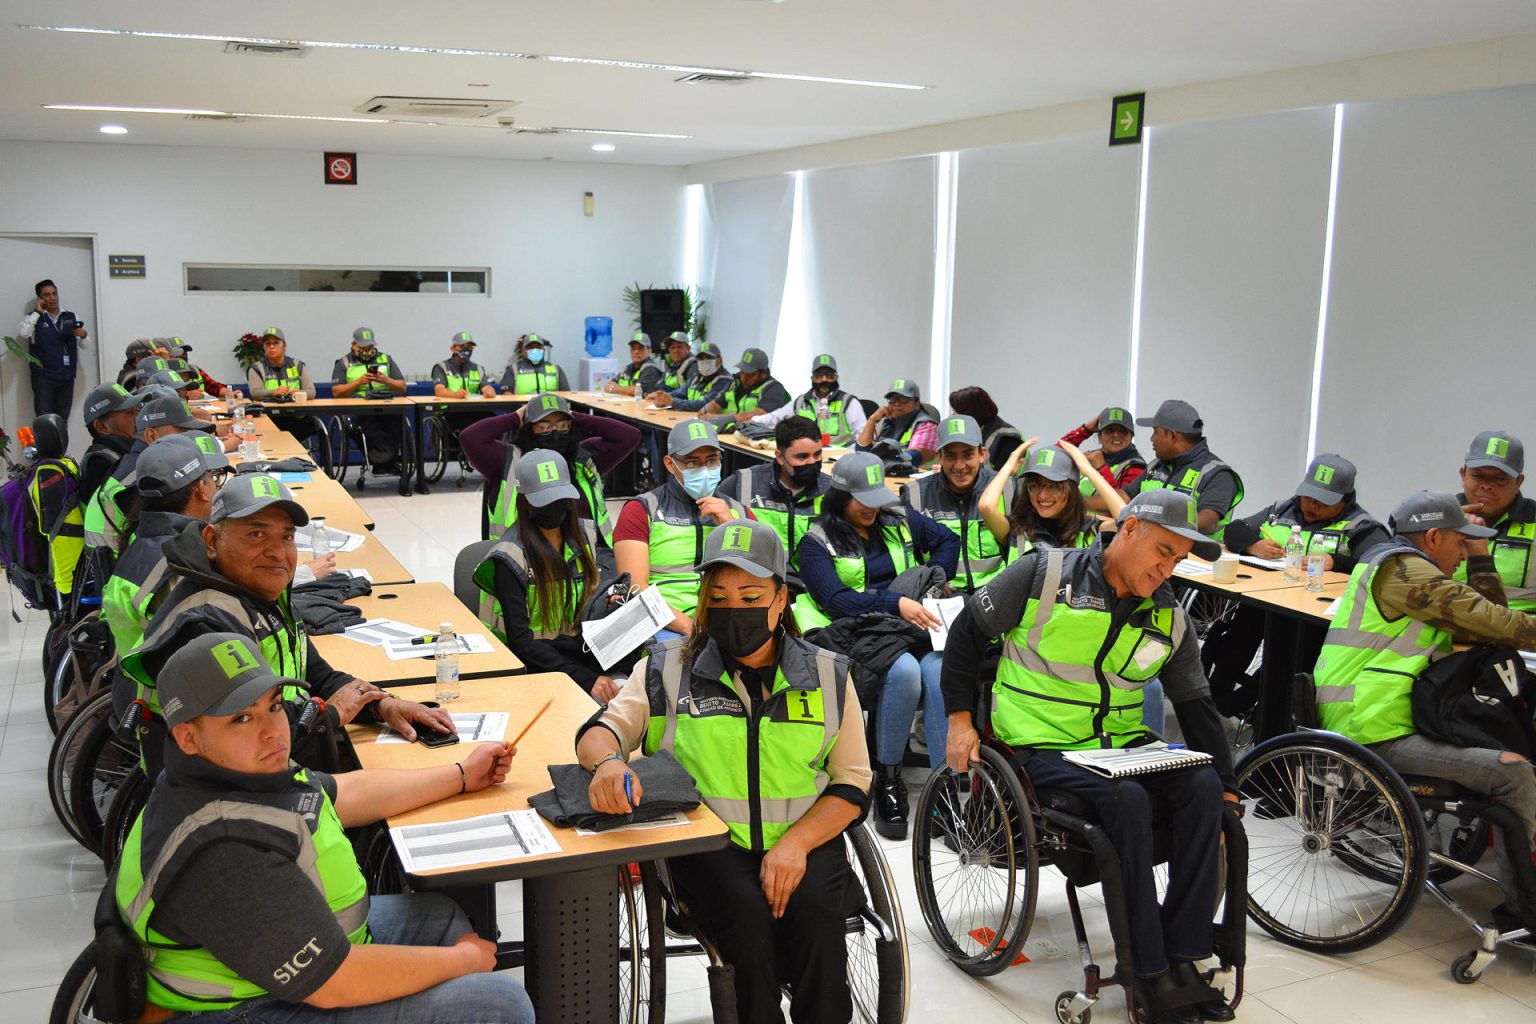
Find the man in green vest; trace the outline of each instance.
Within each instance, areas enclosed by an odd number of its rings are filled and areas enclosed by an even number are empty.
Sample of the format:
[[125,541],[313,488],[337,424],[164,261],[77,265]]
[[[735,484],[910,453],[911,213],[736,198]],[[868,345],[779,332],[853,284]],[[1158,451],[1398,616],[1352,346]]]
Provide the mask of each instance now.
[[[907,505],[953,532],[960,538],[961,548],[957,569],[950,583],[957,591],[972,594],[999,572],[1004,564],[1001,547],[981,518],[978,509],[979,498],[998,472],[986,464],[986,453],[979,424],[970,416],[950,416],[940,423],[938,434],[940,472],[903,486],[903,498]],[[1002,497],[1002,513],[1006,515],[1015,498],[1011,483]]]
[[213,432],[213,424],[195,417],[183,399],[169,395],[146,400],[136,412],[135,424],[138,440],[119,461],[117,466],[97,490],[84,512],[85,544],[89,547],[102,548],[115,555],[120,548],[120,532],[137,513],[138,495],[135,488],[137,460],[146,447],[158,439],[186,432]]
[[823,353],[812,360],[811,388],[780,409],[756,417],[754,422],[762,427],[775,426],[787,416],[800,416],[814,421],[828,444],[850,447],[864,425],[866,417],[862,404],[854,395],[840,389],[836,357]]
[[79,496],[82,504],[87,503],[135,441],[135,417],[143,397],[131,393],[120,384],[103,382],[89,392],[83,405],[83,415],[91,440],[80,462]]
[[790,416],[779,421],[774,430],[776,449],[774,460],[742,469],[723,482],[716,493],[734,498],[751,511],[752,517],[773,527],[788,553],[788,580],[793,597],[801,591],[797,558],[799,542],[820,517],[822,501],[831,480],[821,472],[823,451],[820,431],[815,423],[802,417]]
[[570,390],[570,384],[563,368],[549,360],[549,353],[552,346],[548,340],[535,333],[529,333],[519,339],[512,363],[507,367],[501,381],[502,390],[511,394],[527,395]]
[[[359,327],[353,333],[349,353],[335,362],[332,374],[332,396],[338,398],[382,399],[405,395],[406,385],[403,374],[393,358],[378,349],[375,332],[371,328]],[[403,456],[403,421],[395,414],[348,415],[361,430],[367,440],[369,462],[376,472],[382,473],[405,468],[394,464]]]
[[710,342],[702,342],[682,385],[667,391],[655,390],[646,397],[655,405],[680,411],[698,412],[713,402],[723,401],[725,393],[734,379],[724,366],[722,354],[717,346]]
[[768,354],[760,348],[748,348],[735,366],[735,381],[720,398],[704,407],[703,414],[711,416],[726,414],[734,418],[737,423],[745,422],[761,414],[772,412],[789,403],[790,399],[787,391],[779,381],[772,377]]
[[535,1017],[526,993],[509,974],[495,974],[496,945],[477,936],[461,909],[439,893],[371,897],[345,830],[504,782],[516,751],[505,743],[474,744],[459,762],[412,770],[360,770],[334,776],[299,768],[290,761],[290,728],[281,692],[303,682],[275,674],[248,636],[213,632],[196,638],[169,660],[161,674],[165,720],[171,731],[166,770],[128,838],[115,878],[115,906],[145,954],[147,1021],[180,1020],[186,1014],[305,1024],[338,1020],[465,1021],[531,1024]]
[[692,354],[691,340],[686,332],[675,331],[668,335],[661,390],[670,391],[685,385],[687,380],[695,371],[695,360]]
[[[252,399],[265,404],[290,404],[296,402],[295,395],[302,392],[306,400],[314,400],[317,394],[315,385],[306,363],[287,356],[285,335],[281,327],[269,326],[264,329],[262,336],[263,357],[247,369],[247,388]],[[310,416],[269,410],[268,414],[279,428],[292,434],[297,439],[307,443],[319,430],[318,420]]]
[[[472,396],[490,398],[497,394],[496,386],[472,358],[476,345],[470,332],[456,332],[450,340],[451,352],[449,358],[433,365],[431,373],[435,397],[462,399]],[[453,436],[483,417],[484,413],[465,411],[460,406],[451,411],[446,407],[439,407],[445,418],[450,432]]]
[[1203,420],[1193,406],[1181,400],[1172,399],[1162,403],[1153,417],[1137,417],[1137,425],[1153,427],[1152,444],[1156,458],[1146,472],[1119,491],[1126,499],[1158,489],[1172,489],[1189,494],[1195,499],[1200,531],[1218,541],[1222,541],[1225,527],[1244,495],[1240,475],[1211,451],[1203,435]]
[[[1508,431],[1486,431],[1477,435],[1468,449],[1460,474],[1462,490],[1458,497],[1467,513],[1477,523],[1496,530],[1491,545],[1493,559],[1512,609],[1526,613],[1536,612],[1536,559],[1533,555],[1533,545],[1536,541],[1536,500],[1523,496],[1523,443]],[[1466,578],[1459,569],[1456,579]]]
[[[1155,490],[1138,497],[1122,510],[1114,543],[1085,549],[1036,549],[1013,563],[970,600],[948,633],[941,684],[949,719],[946,760],[951,768],[964,773],[980,754],[973,714],[980,700],[991,700],[991,729],[1018,754],[1036,791],[1063,790],[1089,803],[1120,858],[1139,1002],[1154,1024],[1193,1024],[1234,1019],[1233,1010],[1199,976],[1196,963],[1211,956],[1219,869],[1222,803],[1238,813],[1236,785],[1222,721],[1207,691],[1197,640],[1168,581],[1176,564],[1191,552],[1214,559],[1220,548],[1198,531],[1195,503],[1183,492]],[[1176,710],[1188,748],[1210,754],[1214,766],[1182,768],[1118,779],[1109,779],[1065,760],[1063,751],[1127,747],[1152,739],[1142,724],[1142,690],[1159,676]],[[1154,880],[1151,836],[1155,822],[1178,837],[1171,850],[1168,892],[1159,908]],[[1001,637],[1002,656],[990,694],[978,692],[977,681],[987,648]]]
[[663,378],[663,371],[659,361],[654,357],[650,337],[642,331],[635,331],[629,342],[630,363],[623,367],[615,378],[605,385],[606,392],[632,396],[649,394],[658,390]]
[[[1515,752],[1453,745],[1420,735],[1413,720],[1412,697],[1416,679],[1434,663],[1451,654],[1454,641],[1536,650],[1536,617],[1509,609],[1489,542],[1495,531],[1468,520],[1456,495],[1424,491],[1401,501],[1388,521],[1395,539],[1372,549],[1356,564],[1345,592],[1339,600],[1314,671],[1320,724],[1368,746],[1400,772],[1446,779],[1491,796],[1521,817],[1526,837],[1536,836],[1536,776],[1523,756]],[[1506,900],[1495,916],[1536,927],[1536,905],[1522,894],[1510,857],[1530,859],[1530,847],[1510,852],[1495,829],[1500,878]],[[1465,584],[1451,577],[1464,564]]]

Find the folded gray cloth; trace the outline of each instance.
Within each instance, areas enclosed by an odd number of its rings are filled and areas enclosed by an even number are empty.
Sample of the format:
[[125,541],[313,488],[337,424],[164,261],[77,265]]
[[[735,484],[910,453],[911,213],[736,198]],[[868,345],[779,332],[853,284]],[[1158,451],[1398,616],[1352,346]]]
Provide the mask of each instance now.
[[235,467],[235,471],[240,474],[257,473],[300,472],[311,472],[319,468],[317,464],[307,459],[300,457],[292,457],[280,460],[262,460],[243,462]]
[[366,579],[343,572],[334,572],[328,575],[293,588],[293,595],[315,595],[344,600],[371,594],[372,584]]
[[890,591],[920,601],[925,598],[941,595],[947,582],[943,569],[935,565],[921,565],[911,567],[897,576],[886,588]]
[[601,814],[592,809],[588,794],[591,775],[579,764],[550,765],[548,770],[555,788],[529,797],[530,806],[557,826],[602,831],[634,822],[650,821],[697,807],[702,799],[692,778],[669,751],[660,751],[631,763],[630,769],[641,783],[642,797],[633,814]]

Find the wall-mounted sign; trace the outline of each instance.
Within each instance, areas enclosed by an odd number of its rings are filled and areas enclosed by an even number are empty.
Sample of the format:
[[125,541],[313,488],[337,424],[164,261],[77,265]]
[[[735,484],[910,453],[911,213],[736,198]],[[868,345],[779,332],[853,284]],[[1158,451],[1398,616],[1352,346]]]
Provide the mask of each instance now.
[[142,279],[146,277],[146,269],[145,256],[141,254],[108,254],[108,260],[109,278],[131,278]]
[[326,152],[324,156],[325,170],[325,185],[357,185],[357,154],[353,152]]
[[1112,118],[1109,142],[1110,146],[1139,144],[1142,140],[1142,134],[1144,118],[1145,92],[1115,97],[1112,102]]

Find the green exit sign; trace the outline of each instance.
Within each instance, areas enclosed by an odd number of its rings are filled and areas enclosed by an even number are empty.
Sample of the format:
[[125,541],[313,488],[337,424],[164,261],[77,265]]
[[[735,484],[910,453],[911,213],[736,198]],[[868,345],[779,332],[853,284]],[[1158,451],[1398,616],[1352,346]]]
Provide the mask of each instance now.
[[1115,97],[1112,102],[1112,116],[1109,142],[1110,146],[1139,144],[1142,140],[1145,106],[1145,92]]

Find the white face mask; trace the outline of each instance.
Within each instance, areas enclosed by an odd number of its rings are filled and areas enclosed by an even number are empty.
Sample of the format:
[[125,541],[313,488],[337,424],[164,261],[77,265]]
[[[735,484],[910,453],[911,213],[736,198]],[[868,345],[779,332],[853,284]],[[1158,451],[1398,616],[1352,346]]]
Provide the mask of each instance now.
[[707,376],[716,372],[719,368],[720,364],[718,360],[700,358],[697,363],[699,369],[702,374]]

